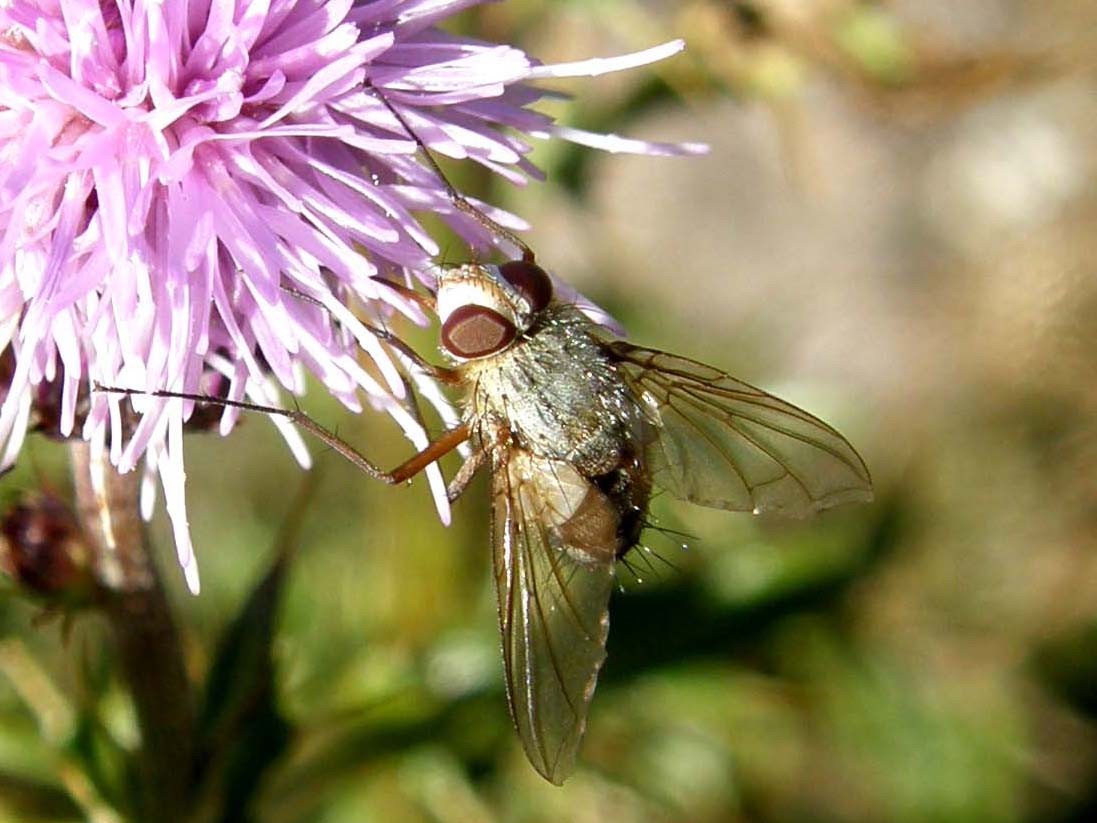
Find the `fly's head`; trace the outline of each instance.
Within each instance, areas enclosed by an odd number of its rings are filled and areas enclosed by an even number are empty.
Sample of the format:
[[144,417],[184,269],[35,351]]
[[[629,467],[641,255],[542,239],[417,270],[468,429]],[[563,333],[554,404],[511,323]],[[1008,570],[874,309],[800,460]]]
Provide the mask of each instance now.
[[487,358],[502,352],[531,327],[537,317],[552,301],[553,291],[549,275],[536,264],[521,259],[499,265],[471,263],[437,269],[437,313],[441,324],[440,341],[443,351],[458,364]]

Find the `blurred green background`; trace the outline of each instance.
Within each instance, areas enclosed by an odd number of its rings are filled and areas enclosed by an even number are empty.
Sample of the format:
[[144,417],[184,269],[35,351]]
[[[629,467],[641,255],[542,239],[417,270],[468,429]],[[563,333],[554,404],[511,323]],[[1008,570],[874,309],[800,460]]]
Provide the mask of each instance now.
[[[451,528],[438,524],[422,480],[405,489],[383,488],[317,447],[319,475],[305,512],[274,638],[277,720],[270,719],[273,761],[249,802],[253,819],[275,823],[375,821],[1085,821],[1097,818],[1097,79],[1097,8],[1087,0],[897,0],[880,4],[839,0],[624,0],[542,3],[515,0],[470,11],[457,28],[556,61],[629,51],[681,35],[687,53],[653,67],[559,87],[576,97],[544,107],[569,125],[651,139],[708,141],[711,154],[690,160],[608,156],[558,143],[537,150],[550,182],[520,191],[457,171],[461,183],[525,216],[540,260],[619,318],[634,340],[706,360],[817,413],[847,434],[873,470],[878,502],[792,523],[713,512],[658,498],[658,522],[692,537],[645,536],[657,559],[637,561],[613,601],[609,652],[577,773],[558,790],[528,767],[506,713],[491,580],[487,501],[482,477],[456,506]],[[56,625],[34,626],[35,605],[8,595],[0,603],[0,820],[112,819],[98,802],[118,754],[135,741],[134,721],[95,617],[77,617],[66,643]],[[249,418],[228,441],[192,435],[187,448],[188,498],[204,588],[199,598],[186,595],[162,514],[154,529],[195,681],[205,678],[224,632],[270,565],[303,477],[270,424]],[[306,408],[385,466],[400,462],[410,447],[381,415],[352,416],[316,395]],[[64,449],[36,439],[7,487],[67,486]],[[422,351],[432,352],[432,333],[408,331]]]

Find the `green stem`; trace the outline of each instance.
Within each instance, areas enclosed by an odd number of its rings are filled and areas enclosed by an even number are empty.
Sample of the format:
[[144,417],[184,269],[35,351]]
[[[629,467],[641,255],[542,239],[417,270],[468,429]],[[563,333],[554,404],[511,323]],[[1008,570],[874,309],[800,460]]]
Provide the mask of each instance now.
[[185,820],[193,765],[194,741],[194,708],[190,684],[186,676],[179,634],[151,557],[147,535],[139,513],[139,473],[119,474],[103,454],[97,454],[83,441],[76,441],[71,448],[78,517],[93,548],[93,563],[101,590],[101,605],[114,637],[122,673],[131,693],[143,742],[138,762],[140,779],[139,819],[167,823]]

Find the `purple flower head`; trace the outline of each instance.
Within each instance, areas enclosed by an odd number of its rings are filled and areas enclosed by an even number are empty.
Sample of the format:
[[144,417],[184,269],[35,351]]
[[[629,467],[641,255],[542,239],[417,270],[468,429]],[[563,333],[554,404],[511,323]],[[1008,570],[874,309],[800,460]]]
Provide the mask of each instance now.
[[[527,107],[544,95],[529,80],[594,74],[642,65],[679,51],[680,41],[624,57],[542,66],[518,49],[456,37],[434,26],[479,0],[274,0],[270,2],[93,2],[89,0],[12,0],[0,6],[0,357],[8,360],[0,393],[0,468],[14,463],[43,394],[57,398],[54,427],[61,436],[81,436],[121,470],[144,469],[144,514],[151,514],[157,478],[163,489],[181,563],[191,589],[199,587],[185,510],[182,432],[195,404],[175,398],[135,397],[131,401],[92,390],[97,385],[204,393],[276,405],[283,391],[300,395],[308,372],[353,411],[367,404],[389,413],[418,448],[428,437],[406,404],[403,374],[364,323],[396,313],[426,323],[419,307],[398,288],[426,280],[437,248],[414,214],[439,213],[471,244],[485,244],[485,229],[455,209],[444,187],[377,93],[397,107],[421,139],[437,154],[475,161],[520,186],[539,172],[527,159],[527,136],[562,138],[609,150],[662,154],[696,150],[565,130]],[[306,466],[309,458],[293,426],[274,418],[298,460]],[[442,474],[432,465],[427,476],[443,519],[448,518]],[[434,386],[418,386],[449,421],[455,415]],[[501,225],[525,228],[514,215],[484,207]],[[222,434],[231,430],[238,412],[227,407],[219,417]],[[360,352],[377,368],[362,368]]]

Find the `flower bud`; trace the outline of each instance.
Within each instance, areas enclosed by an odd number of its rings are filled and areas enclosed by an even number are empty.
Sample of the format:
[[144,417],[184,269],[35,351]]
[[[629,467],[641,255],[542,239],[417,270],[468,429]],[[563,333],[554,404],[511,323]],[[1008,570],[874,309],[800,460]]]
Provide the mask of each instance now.
[[48,493],[27,494],[24,500],[8,509],[0,520],[0,569],[27,593],[74,605],[88,602],[94,590],[94,579],[91,567],[91,551],[71,510],[57,497]]

